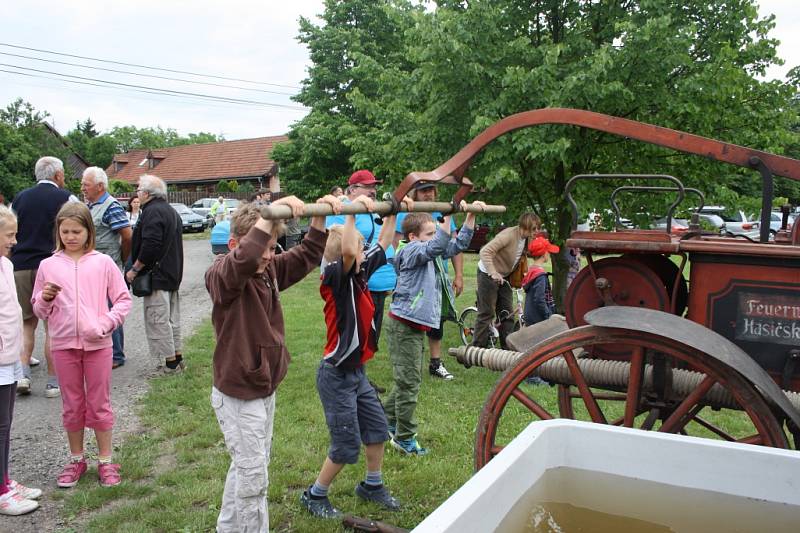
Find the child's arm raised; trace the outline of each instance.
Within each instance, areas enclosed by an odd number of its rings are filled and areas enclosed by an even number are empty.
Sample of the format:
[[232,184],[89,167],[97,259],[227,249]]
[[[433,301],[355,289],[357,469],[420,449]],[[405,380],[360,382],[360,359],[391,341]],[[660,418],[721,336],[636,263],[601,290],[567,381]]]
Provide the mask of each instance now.
[[[457,238],[450,241],[444,256],[446,258],[453,257],[467,249],[471,241],[474,230],[475,221],[476,217],[475,213],[467,213],[465,221],[461,229],[458,233]],[[479,207],[485,207],[485,202],[477,201],[472,204]],[[465,203],[462,199],[462,207]]]
[[[468,212],[462,227],[465,227],[470,229],[474,229],[476,217],[476,214],[473,212]],[[477,201],[473,202],[474,206],[483,208],[487,207],[485,203],[481,201]],[[466,204],[462,199],[462,205]]]
[[[396,225],[396,213],[383,218],[383,224],[378,238],[378,242],[383,249],[385,251],[395,243]],[[405,203],[408,211],[413,210],[414,202],[410,197],[406,196],[401,203]],[[397,240],[399,243],[399,237]]]
[[[342,250],[343,272],[347,273],[350,272],[358,257],[361,252],[361,247],[359,241],[359,232],[356,227],[355,222],[355,215],[346,215],[341,244]],[[374,209],[374,201],[369,197],[365,195],[361,195],[354,200],[353,203],[361,203],[369,213]]]
[[[319,266],[325,246],[327,236],[325,228],[325,216],[311,217],[309,231],[300,244],[287,251],[276,256],[273,262],[275,268],[276,280],[279,290],[283,290],[303,279],[306,275]],[[330,205],[334,213],[338,214],[341,210],[341,200],[331,195],[327,195],[317,200],[317,203],[326,203]],[[292,204],[293,213],[303,214],[303,203],[295,198],[300,203],[298,211]]]
[[[318,203],[326,203],[330,205],[335,215],[341,213],[342,203],[339,198],[332,195],[327,195],[315,201]],[[319,216],[317,217],[311,217],[310,223],[310,227],[325,232],[325,224],[326,216]]]

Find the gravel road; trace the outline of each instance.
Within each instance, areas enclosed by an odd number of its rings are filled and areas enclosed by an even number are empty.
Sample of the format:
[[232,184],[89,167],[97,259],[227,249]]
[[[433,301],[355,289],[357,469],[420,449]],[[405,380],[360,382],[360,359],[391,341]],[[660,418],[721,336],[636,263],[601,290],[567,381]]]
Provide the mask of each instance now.
[[[42,361],[41,365],[32,369],[33,384],[31,396],[17,397],[12,428],[10,471],[13,477],[26,485],[43,489],[45,493],[40,500],[40,509],[23,517],[0,517],[0,531],[17,533],[55,531],[63,524],[59,516],[61,504],[50,497],[50,493],[61,490],[56,485],[55,480],[68,456],[66,436],[61,425],[61,398],[49,399],[43,396],[46,380],[45,359],[42,350],[43,335],[39,333],[33,355]],[[116,417],[114,442],[119,443],[123,434],[135,431],[139,423],[134,412],[137,401],[146,392],[148,385],[147,378],[153,371],[148,354],[143,322],[142,299],[134,297],[132,309],[125,322],[125,340],[127,363],[112,372],[112,403]],[[183,336],[187,338],[200,322],[210,315],[210,301],[203,282],[204,272],[213,260],[208,240],[184,240],[184,274],[180,292]],[[87,452],[97,454],[93,435],[87,430]]]

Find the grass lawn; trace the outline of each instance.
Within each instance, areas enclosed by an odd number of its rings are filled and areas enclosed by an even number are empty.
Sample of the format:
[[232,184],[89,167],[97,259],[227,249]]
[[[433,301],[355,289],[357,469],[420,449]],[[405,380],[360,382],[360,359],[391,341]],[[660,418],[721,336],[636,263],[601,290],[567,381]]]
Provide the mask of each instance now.
[[[58,493],[65,500],[64,517],[75,531],[213,531],[229,460],[216,419],[209,404],[213,331],[208,321],[190,338],[184,351],[190,367],[184,375],[156,378],[140,409],[143,431],[122,441],[114,458],[122,464],[123,484],[112,489],[100,488],[92,476],[86,476],[74,490]],[[424,376],[417,415],[420,421],[419,440],[432,453],[420,458],[405,457],[388,447],[383,470],[386,483],[403,505],[403,510],[394,514],[360,501],[352,492],[366,471],[362,454],[359,464],[346,467],[331,487],[330,500],[343,512],[378,519],[411,529],[472,475],[474,433],[478,415],[499,374],[480,368],[464,369],[445,354],[445,363],[457,379],[447,382]],[[293,359],[287,377],[278,389],[277,410],[269,476],[269,512],[273,531],[341,531],[340,523],[313,519],[299,504],[299,493],[313,482],[327,450],[328,434],[315,386],[315,375],[324,342],[324,328],[318,278],[313,275],[281,295],[287,326],[287,344]],[[384,337],[379,352],[367,366],[371,380],[389,389],[393,380]],[[474,304],[476,255],[468,255],[465,267],[465,291],[458,301],[459,308]],[[521,409],[509,409],[507,431],[514,434],[531,420]],[[551,408],[555,402],[554,387],[531,387],[530,395]],[[446,325],[444,347],[460,344],[456,325]],[[731,424],[736,424],[740,415],[731,414]]]

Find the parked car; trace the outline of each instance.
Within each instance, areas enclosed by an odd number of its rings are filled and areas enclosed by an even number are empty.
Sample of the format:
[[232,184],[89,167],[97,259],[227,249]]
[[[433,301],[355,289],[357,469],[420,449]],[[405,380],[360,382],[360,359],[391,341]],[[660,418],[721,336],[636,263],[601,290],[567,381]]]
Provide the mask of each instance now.
[[212,205],[216,202],[216,198],[201,198],[194,202],[191,207],[191,210],[195,213],[206,218],[210,218],[210,209]]
[[[192,211],[208,220],[208,227],[214,227],[214,217],[210,214],[211,208],[217,200],[217,198],[208,197],[199,199],[192,204],[191,209]],[[239,206],[240,202],[238,199],[224,199],[226,207],[226,217],[229,217],[235,210]]]
[[[686,233],[689,228],[689,221],[685,219],[672,219],[671,224],[671,234],[673,235],[680,236]],[[650,228],[655,230],[666,231],[666,217],[662,217],[651,224]]]
[[206,219],[190,210],[184,203],[171,203],[170,205],[174,208],[181,218],[183,231],[184,233],[189,232],[203,232],[208,226],[208,222]]
[[720,206],[705,206],[700,212],[700,214],[711,215],[715,215],[721,218],[724,222],[724,230],[735,235],[743,235],[752,239],[758,239],[760,235],[760,222],[753,220],[753,217],[748,217],[742,210],[730,209]]
[[[781,212],[770,212],[770,238],[772,239],[777,233],[780,229],[782,224],[782,216],[783,216]],[[795,220],[796,216],[795,214],[790,213],[788,217],[787,226],[787,230],[791,231]],[[760,221],[760,214],[759,219]]]
[[225,199],[226,210],[226,214],[229,218],[233,213],[240,205],[240,201],[237,199]]

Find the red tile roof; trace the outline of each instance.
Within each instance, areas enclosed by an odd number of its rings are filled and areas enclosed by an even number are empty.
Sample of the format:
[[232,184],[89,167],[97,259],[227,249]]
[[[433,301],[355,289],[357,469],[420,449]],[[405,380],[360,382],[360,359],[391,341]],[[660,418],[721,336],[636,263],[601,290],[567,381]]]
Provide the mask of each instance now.
[[[278,166],[270,157],[273,148],[276,144],[287,141],[287,136],[275,136],[204,144],[198,144],[150,150],[135,150],[122,154],[116,154],[111,164],[106,170],[109,177],[135,183],[142,174],[149,173],[157,175],[169,183],[178,183],[275,175]],[[155,168],[151,168],[147,158],[152,158],[156,164]]]

